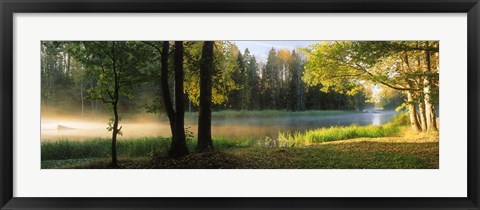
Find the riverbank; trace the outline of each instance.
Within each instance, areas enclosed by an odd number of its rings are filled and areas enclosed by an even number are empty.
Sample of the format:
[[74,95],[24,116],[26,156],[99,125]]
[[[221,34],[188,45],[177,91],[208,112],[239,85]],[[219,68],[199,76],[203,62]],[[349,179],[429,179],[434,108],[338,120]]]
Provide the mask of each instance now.
[[[427,134],[411,132],[406,126],[395,124],[402,121],[398,119],[390,123],[382,126],[357,126],[335,127],[310,131],[312,134],[294,135],[290,138],[304,138],[310,135],[309,144],[301,143],[298,139],[292,144],[288,139],[283,141],[270,139],[258,140],[246,138],[213,138],[215,151],[204,153],[192,153],[188,156],[176,159],[169,158],[165,155],[170,143],[168,138],[155,137],[131,139],[118,142],[119,168],[132,169],[139,169],[156,168],[161,169],[174,168],[197,169],[233,168],[252,169],[284,169],[307,168],[326,169],[331,168],[348,169],[365,168],[404,169],[423,168],[427,169],[439,167],[439,148],[438,133]],[[110,139],[91,139],[82,141],[73,141],[63,140],[42,142],[42,169],[61,168],[94,169],[99,168],[109,168],[110,160]],[[196,142],[192,139],[188,139],[187,144],[191,152],[195,150]],[[312,137],[313,134],[324,136],[316,140]]]

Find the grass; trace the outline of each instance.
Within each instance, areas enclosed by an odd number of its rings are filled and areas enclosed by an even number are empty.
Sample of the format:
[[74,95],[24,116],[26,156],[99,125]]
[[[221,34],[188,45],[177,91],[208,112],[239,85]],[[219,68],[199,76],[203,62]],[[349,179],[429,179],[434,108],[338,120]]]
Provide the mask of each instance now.
[[343,127],[336,126],[327,128],[322,128],[314,130],[307,131],[303,133],[279,133],[278,144],[283,147],[304,146],[309,146],[316,143],[320,143],[332,141],[367,137],[372,138],[385,137],[394,136],[399,134],[402,127],[387,125],[380,126],[359,126],[355,125]]
[[322,128],[311,130],[301,133],[300,132],[292,133],[287,132],[285,133],[280,132],[277,141],[272,143],[284,147],[300,147],[309,146],[316,143],[321,143],[325,142],[367,137],[372,138],[398,136],[405,130],[407,130],[408,121],[408,117],[406,114],[394,115],[394,120],[384,125],[376,125],[360,126],[356,125],[346,126],[334,126],[326,128]]
[[[64,139],[53,141],[42,141],[41,146],[41,157],[42,161],[49,160],[84,159],[89,158],[103,158],[110,157],[111,153],[111,139],[105,139],[97,138],[80,141]],[[156,137],[147,137],[145,138],[139,138],[117,141],[117,155],[120,157],[144,157],[152,155],[155,152],[164,152],[168,150],[170,143],[170,138]],[[244,148],[253,146],[256,142],[256,141],[250,138],[236,138],[234,139],[222,137],[214,137],[213,141],[214,147],[220,150],[228,150],[234,148]],[[196,142],[190,138],[187,141],[187,146],[191,151],[195,150]]]
[[[54,141],[42,141],[41,146],[41,157],[42,161],[47,160],[81,159],[88,158],[99,158],[110,157],[111,153],[111,140],[107,139],[98,139],[91,139],[80,141],[71,141],[66,139]],[[121,157],[138,157],[150,154],[153,150],[158,149],[166,150],[169,144],[169,140],[165,138],[138,138],[136,139],[117,141],[117,154]]]
[[[156,153],[148,157],[119,157],[120,168],[132,168],[145,169],[152,168],[167,169],[171,168],[184,169],[201,169],[216,168],[233,169],[237,168],[250,169],[316,169],[320,168],[325,169],[412,169],[418,168],[433,169],[439,167],[438,139],[431,135],[420,138],[410,137],[364,138],[324,143],[305,148],[292,147],[284,148],[250,147],[221,150],[205,153],[192,153],[188,156],[176,159],[167,158],[163,153]],[[103,168],[109,168],[110,158],[89,158],[85,159],[53,160],[42,161],[42,168],[82,168],[86,169]]]

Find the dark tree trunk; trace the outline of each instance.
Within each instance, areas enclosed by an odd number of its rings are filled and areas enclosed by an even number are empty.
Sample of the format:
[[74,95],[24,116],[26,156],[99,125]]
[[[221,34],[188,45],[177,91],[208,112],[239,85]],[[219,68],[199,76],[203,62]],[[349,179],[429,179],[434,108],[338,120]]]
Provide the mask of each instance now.
[[186,145],[186,141],[184,125],[184,104],[183,75],[183,41],[176,41],[175,44],[174,60],[175,76],[175,105],[176,108],[175,113],[175,121],[174,132],[171,145],[168,154],[171,157],[179,157],[184,156],[190,154]]
[[213,58],[213,53],[214,41],[205,41],[203,46],[200,64],[200,104],[198,130],[198,140],[197,151],[205,151],[211,149],[213,149],[213,145],[211,135],[211,117],[212,95],[212,80]]
[[168,118],[169,119],[172,136],[172,138],[174,138],[175,130],[174,132],[175,122],[175,112],[173,108],[173,104],[171,99],[169,86],[168,81],[168,62],[169,46],[170,46],[168,41],[164,41],[163,44],[161,54],[161,86],[163,98],[164,103]]
[[117,72],[116,64],[115,47],[115,42],[113,42],[112,45],[112,55],[114,78],[114,91],[112,101],[112,107],[114,114],[112,130],[113,130],[112,135],[112,165],[113,169],[118,167],[117,158],[117,150],[116,146],[117,138],[117,134],[121,131],[118,127],[119,122],[118,107],[120,83],[120,77],[118,73]]
[[111,153],[112,159],[112,167],[116,168],[118,166],[117,159],[117,150],[116,145],[117,139],[117,135],[119,131],[118,126],[118,122],[119,122],[118,118],[117,103],[114,103],[113,105],[114,117],[113,127],[112,138],[112,150],[111,148],[112,154]]

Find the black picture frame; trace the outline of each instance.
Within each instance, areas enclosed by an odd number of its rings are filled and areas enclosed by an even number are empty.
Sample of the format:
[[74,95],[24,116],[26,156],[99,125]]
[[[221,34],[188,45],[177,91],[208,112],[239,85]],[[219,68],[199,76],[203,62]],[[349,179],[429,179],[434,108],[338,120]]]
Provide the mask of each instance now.
[[[0,117],[1,121],[0,134],[0,153],[1,157],[0,174],[0,203],[1,209],[164,209],[374,209],[479,209],[479,154],[480,150],[478,140],[480,130],[478,125],[479,113],[479,48],[479,20],[480,6],[477,0],[363,0],[339,0],[335,1],[327,0],[234,0],[228,1],[214,0],[102,0],[0,0],[1,16],[1,41],[0,46],[2,54],[0,58],[1,69],[0,96]],[[467,13],[468,23],[468,158],[468,196],[464,198],[313,198],[39,198],[13,197],[13,111],[15,107],[13,100],[13,13],[93,13],[200,13],[205,12],[220,13],[256,13],[260,12],[273,13],[285,12],[306,13]]]

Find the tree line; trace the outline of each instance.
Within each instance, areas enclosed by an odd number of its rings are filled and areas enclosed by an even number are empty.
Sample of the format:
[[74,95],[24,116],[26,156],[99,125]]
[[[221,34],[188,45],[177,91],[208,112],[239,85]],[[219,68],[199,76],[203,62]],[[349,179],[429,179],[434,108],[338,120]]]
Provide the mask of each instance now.
[[[274,49],[269,50],[267,61],[259,60],[246,49],[243,53],[232,42],[218,41],[214,44],[213,84],[212,109],[216,111],[227,110],[265,110],[269,109],[297,111],[310,110],[361,110],[373,104],[365,101],[371,96],[371,91],[367,85],[360,91],[353,95],[331,91],[327,92],[321,91],[322,84],[310,86],[303,81],[302,76],[305,70],[306,58],[302,50]],[[97,85],[99,79],[94,75],[86,73],[86,66],[78,59],[73,56],[74,46],[80,42],[51,42],[42,42],[42,102],[44,110],[53,107],[64,109],[69,109],[73,112],[89,113],[108,112],[108,107],[104,106],[101,101],[90,96]],[[119,109],[126,113],[143,112],[145,108],[151,112],[166,112],[163,106],[163,96],[160,92],[167,87],[160,86],[160,81],[152,78],[161,78],[161,67],[162,42],[138,42],[135,47],[141,47],[148,51],[149,56],[144,58],[141,73],[135,75],[137,82],[134,88],[130,88],[127,96],[119,94]],[[184,100],[186,111],[199,111],[199,86],[198,67],[201,55],[202,42],[184,42],[185,49],[184,58],[184,90],[187,96]],[[171,73],[167,78],[171,95],[175,98],[173,89],[174,77]],[[170,50],[168,56],[163,62],[172,66],[174,50]]]

